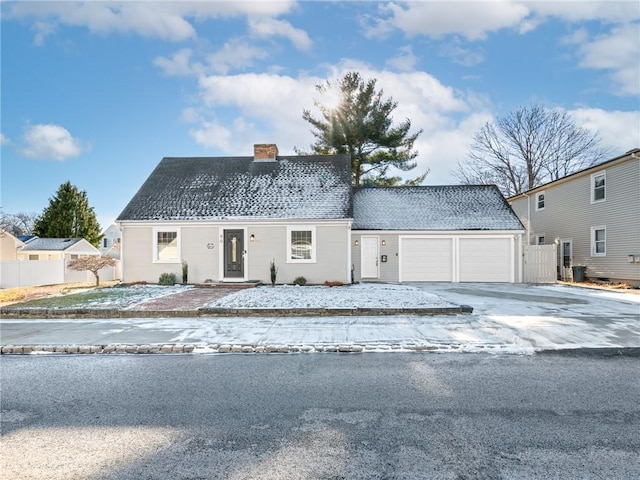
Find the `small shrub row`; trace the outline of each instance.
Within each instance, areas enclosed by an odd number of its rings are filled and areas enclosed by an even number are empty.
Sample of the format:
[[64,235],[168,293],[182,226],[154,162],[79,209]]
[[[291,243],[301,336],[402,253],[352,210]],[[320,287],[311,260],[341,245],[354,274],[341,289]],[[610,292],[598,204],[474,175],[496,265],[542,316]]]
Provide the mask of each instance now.
[[174,286],[177,282],[177,278],[175,274],[173,273],[169,273],[165,272],[160,275],[158,283],[160,285],[169,285]]

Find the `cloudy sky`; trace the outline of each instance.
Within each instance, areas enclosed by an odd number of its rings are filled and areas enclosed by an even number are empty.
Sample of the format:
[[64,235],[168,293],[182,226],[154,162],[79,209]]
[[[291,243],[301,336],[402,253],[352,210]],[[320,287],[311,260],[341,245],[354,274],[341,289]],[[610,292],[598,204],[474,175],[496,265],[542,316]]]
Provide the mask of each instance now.
[[308,124],[302,118],[303,109],[313,107],[316,84],[354,70],[366,78],[376,78],[378,87],[399,103],[394,118],[411,119],[413,127],[424,131],[416,145],[419,166],[408,178],[430,168],[425,184],[455,184],[451,171],[464,158],[475,132],[486,122],[533,102],[569,111],[580,125],[597,131],[614,156],[640,145],[640,4],[636,1],[564,1],[421,1],[413,2],[245,1],[216,1],[2,2],[1,202],[4,213],[42,212],[60,185],[68,180],[86,192],[103,228],[111,224],[163,156],[195,156],[252,155],[253,143],[276,143],[282,155],[292,154],[295,147],[306,149],[314,141]]

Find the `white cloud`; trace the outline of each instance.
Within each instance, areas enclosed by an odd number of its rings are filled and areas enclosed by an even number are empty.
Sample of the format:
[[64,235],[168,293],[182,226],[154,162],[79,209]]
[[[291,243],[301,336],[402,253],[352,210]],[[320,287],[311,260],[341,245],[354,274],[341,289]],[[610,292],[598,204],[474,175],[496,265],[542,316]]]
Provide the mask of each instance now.
[[451,58],[453,62],[464,66],[469,67],[476,65],[484,61],[484,55],[480,49],[474,50],[470,48],[463,47],[457,37],[453,41],[443,44],[440,49],[440,55]]
[[621,95],[640,95],[640,23],[622,25],[612,29],[609,33],[597,37],[590,41],[583,40],[578,49],[578,53],[581,58],[580,66],[586,68],[612,70],[610,77],[614,93]]
[[7,145],[11,143],[9,138],[4,135],[5,134],[0,133],[0,145]]
[[612,149],[615,155],[623,153],[631,149],[640,147],[640,111],[610,111],[594,108],[580,108],[568,111],[570,112],[578,125],[593,131],[598,132],[602,140],[603,145]]
[[391,2],[380,7],[378,17],[371,20],[369,26],[365,26],[365,34],[370,37],[384,37],[397,28],[409,36],[422,35],[438,38],[448,35],[458,35],[469,40],[482,40],[489,34],[509,27],[522,34],[529,32],[548,19],[554,17],[570,23],[594,20],[609,23],[622,23],[637,20],[640,16],[640,10],[634,1],[542,1],[538,0],[522,1],[496,0],[497,1],[434,2],[430,1],[398,3]]
[[184,48],[178,51],[169,58],[165,57],[157,57],[153,63],[163,71],[166,75],[173,76],[179,76],[196,75],[202,72],[203,68],[201,64],[191,62],[192,50]]
[[406,46],[402,47],[398,50],[398,55],[390,59],[386,62],[389,67],[397,71],[410,71],[414,70],[419,60],[417,56],[413,53],[411,44]]
[[[153,2],[131,1],[87,2],[3,2],[3,18],[34,19],[36,32],[35,42],[41,44],[47,36],[55,32],[57,24],[85,27],[93,33],[106,35],[111,33],[132,34],[171,41],[182,41],[196,37],[196,30],[190,19],[201,21],[206,19],[225,18],[247,15],[277,16],[289,12],[295,3],[291,0],[274,2],[268,1],[207,2],[201,1],[173,1]],[[300,35],[291,27],[287,35]]]
[[74,138],[68,130],[61,126],[52,124],[41,124],[28,126],[22,137],[23,145],[21,151],[23,155],[30,158],[39,159],[63,161],[69,158],[77,156],[81,154],[83,150],[80,141]]
[[239,146],[249,147],[255,143],[261,143],[258,139],[260,134],[256,129],[254,124],[245,120],[243,117],[237,117],[230,125],[222,123],[216,120],[203,122],[200,128],[195,128],[190,131],[190,134],[197,143],[205,147],[222,151],[230,155],[250,155],[249,151],[239,152]]
[[309,51],[312,46],[312,42],[306,32],[300,29],[293,27],[289,22],[266,17],[258,18],[253,17],[249,19],[249,28],[252,35],[261,38],[270,38],[276,36],[281,36],[289,39],[298,50],[305,51]]
[[635,1],[620,0],[616,1],[605,0],[595,1],[585,0],[546,1],[535,0],[531,1],[523,1],[522,4],[527,6],[534,14],[540,17],[555,17],[572,23],[584,21],[595,20],[610,23],[618,23],[630,21],[640,18],[640,9]]
[[220,74],[226,74],[230,71],[245,68],[252,66],[256,59],[263,59],[267,57],[267,52],[244,41],[239,39],[232,39],[224,44],[222,48],[216,52],[207,56],[208,71]]
[[518,3],[506,1],[489,1],[487,2],[413,2],[400,4],[396,3],[390,3],[380,8],[381,16],[364,32],[367,36],[372,37],[385,36],[394,29],[400,29],[409,36],[424,35],[435,38],[439,38],[451,34],[459,35],[471,40],[484,39],[488,33],[505,28],[516,28],[529,15],[530,11],[526,6]]

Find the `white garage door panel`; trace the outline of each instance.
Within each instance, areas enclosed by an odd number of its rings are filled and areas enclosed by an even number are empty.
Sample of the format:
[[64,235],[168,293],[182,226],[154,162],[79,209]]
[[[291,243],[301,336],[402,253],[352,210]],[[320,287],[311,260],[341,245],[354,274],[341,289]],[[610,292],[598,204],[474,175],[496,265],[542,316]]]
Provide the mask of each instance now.
[[459,282],[512,282],[512,267],[513,261],[511,247],[511,239],[507,238],[488,238],[484,239],[480,238],[460,238],[459,243]]
[[453,280],[452,266],[453,250],[453,239],[449,238],[402,238],[400,251],[401,259],[401,269],[402,281],[444,281],[448,282]]

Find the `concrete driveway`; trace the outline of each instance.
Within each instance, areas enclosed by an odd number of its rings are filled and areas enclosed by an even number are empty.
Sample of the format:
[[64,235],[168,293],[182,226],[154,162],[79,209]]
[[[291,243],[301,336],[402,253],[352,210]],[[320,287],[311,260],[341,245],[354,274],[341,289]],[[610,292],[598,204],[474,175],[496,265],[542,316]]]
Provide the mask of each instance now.
[[3,353],[25,353],[45,351],[61,353],[127,353],[186,352],[217,353],[240,352],[291,352],[438,351],[515,353],[533,353],[537,351],[594,348],[620,349],[629,348],[640,349],[640,295],[629,292],[608,291],[561,285],[539,286],[516,284],[473,284],[428,283],[412,285],[455,304],[473,306],[473,313],[464,315],[429,315],[298,317],[238,317],[75,319],[53,319],[1,320]]
[[547,285],[468,283],[416,283],[412,285],[425,290],[455,304],[464,304],[472,306],[475,329],[490,337],[492,332],[503,339],[511,330],[520,344],[529,346],[535,350],[547,349],[640,347],[640,291],[606,290],[561,284]]

